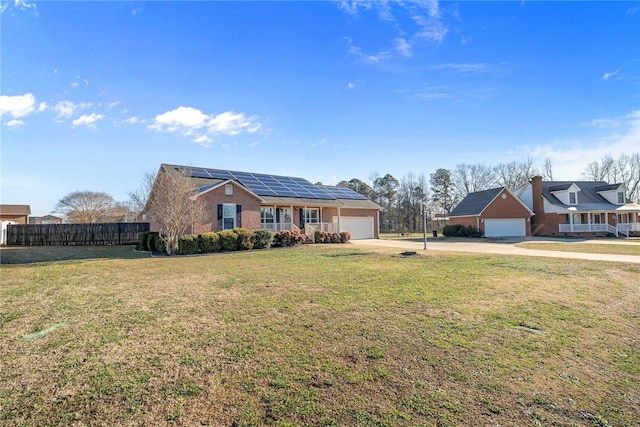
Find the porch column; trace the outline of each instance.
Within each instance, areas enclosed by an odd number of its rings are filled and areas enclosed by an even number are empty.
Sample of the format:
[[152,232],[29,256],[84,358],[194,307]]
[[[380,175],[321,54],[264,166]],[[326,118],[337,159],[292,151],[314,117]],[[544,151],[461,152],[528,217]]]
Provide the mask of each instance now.
[[273,217],[274,225],[274,232],[276,232],[280,231],[280,225],[278,220],[277,222],[278,217],[279,217],[277,205],[275,203],[274,205],[274,219]]
[[572,232],[574,231],[573,226],[573,214],[571,211],[569,214],[570,230]]
[[338,216],[338,223],[337,221],[338,228],[338,232],[342,231],[341,230],[340,221],[341,212],[341,208],[339,207],[337,208]]
[[591,221],[592,221],[591,217],[591,213],[589,211],[588,213],[588,230],[591,231],[592,231],[592,226]]

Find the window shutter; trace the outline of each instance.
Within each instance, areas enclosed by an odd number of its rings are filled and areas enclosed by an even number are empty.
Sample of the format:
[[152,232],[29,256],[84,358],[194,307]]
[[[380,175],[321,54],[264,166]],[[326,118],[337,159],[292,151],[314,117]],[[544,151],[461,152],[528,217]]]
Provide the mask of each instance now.
[[217,207],[217,214],[218,220],[222,220],[223,216],[223,206],[222,204],[218,204]]
[[241,226],[242,228],[242,217],[241,215],[242,209],[241,205],[236,205],[236,226],[240,228]]
[[275,221],[276,223],[280,223],[280,210],[279,208],[275,208]]
[[300,208],[300,227],[303,228],[304,228],[304,209],[302,208]]

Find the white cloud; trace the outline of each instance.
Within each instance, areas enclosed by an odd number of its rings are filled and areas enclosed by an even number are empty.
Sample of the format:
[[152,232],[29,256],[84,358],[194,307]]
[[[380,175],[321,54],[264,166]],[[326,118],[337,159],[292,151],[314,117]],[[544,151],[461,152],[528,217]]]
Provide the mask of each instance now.
[[612,72],[605,72],[601,78],[603,80],[609,80],[609,79],[618,75],[620,71],[621,70],[617,69],[616,70]]
[[425,67],[429,70],[452,70],[462,72],[471,72],[484,71],[489,67],[486,63],[470,63],[472,64],[464,63],[460,64],[454,63],[447,63],[443,64],[438,64]]
[[181,106],[176,109],[156,116],[152,124],[148,126],[149,129],[157,131],[164,131],[172,133],[179,133],[186,136],[191,136],[195,135],[194,141],[198,143],[208,143],[212,142],[211,137],[223,135],[232,136],[245,132],[250,134],[258,132],[262,128],[262,124],[254,117],[248,117],[242,113],[237,113],[230,111],[224,112],[218,115],[212,114],[205,114],[200,110],[190,107]]
[[356,84],[353,82],[348,82],[347,84],[347,88],[352,89],[356,88]]
[[73,102],[69,101],[59,101],[53,108],[57,115],[57,119],[67,118],[72,116],[78,107]]
[[411,57],[412,55],[412,49],[410,44],[403,38],[397,38],[393,41],[395,41],[395,48],[402,56],[407,57]]
[[371,55],[364,53],[360,47],[353,44],[351,38],[346,38],[348,47],[348,53],[357,57],[361,59],[366,62],[373,63],[378,63],[390,59],[391,56],[389,51],[381,51],[376,54]]
[[258,146],[262,143],[259,141],[254,141],[248,144],[250,145],[248,146],[253,147]]
[[[25,11],[30,10],[37,16],[38,14],[37,7],[34,3],[30,3],[25,0],[13,0],[13,6],[18,9]],[[4,4],[0,4],[0,14],[8,10],[10,3],[6,1]]]
[[213,141],[211,138],[206,135],[200,135],[194,139],[194,142],[198,143],[205,146],[209,146],[212,141]]
[[133,116],[122,121],[125,123],[132,124],[137,124],[147,122],[135,116]]
[[9,128],[15,128],[20,127],[24,125],[24,122],[21,120],[15,119],[13,119],[3,124]]
[[102,120],[104,117],[103,115],[95,113],[83,115],[72,121],[72,127],[87,126],[88,128],[95,129],[95,124],[98,120]]
[[532,148],[528,147],[519,147],[519,149],[532,156],[538,163],[543,164],[545,158],[550,158],[553,166],[554,179],[563,180],[580,179],[583,171],[587,164],[600,160],[607,155],[616,158],[623,154],[630,154],[638,151],[640,146],[640,109],[625,116],[608,119],[597,119],[590,122],[601,122],[605,121],[613,126],[609,128],[606,134],[598,136],[582,138],[576,138],[569,140],[555,140],[545,144],[540,144]]
[[37,112],[41,112],[46,110],[48,108],[48,104],[47,106],[46,102],[40,102],[39,106],[38,104]]
[[0,96],[0,116],[8,114],[15,118],[26,116],[35,110],[35,104],[36,100],[34,95],[30,93],[26,93],[28,94],[13,96],[8,96],[4,95]]

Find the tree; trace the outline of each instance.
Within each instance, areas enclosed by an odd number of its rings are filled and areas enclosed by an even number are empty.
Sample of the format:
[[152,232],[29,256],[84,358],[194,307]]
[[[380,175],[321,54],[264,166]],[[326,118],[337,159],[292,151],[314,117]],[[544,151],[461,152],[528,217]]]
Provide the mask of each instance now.
[[496,176],[493,168],[480,164],[469,165],[464,163],[456,165],[456,166],[452,175],[452,179],[457,199],[461,200],[470,193],[476,192],[488,189],[496,185]]
[[456,201],[453,183],[450,171],[446,169],[440,168],[430,175],[430,183],[432,195],[432,199],[435,204],[442,209],[443,213],[448,214],[453,207]]
[[112,196],[102,192],[95,192],[87,190],[83,191],[76,191],[68,194],[59,201],[56,206],[53,212],[62,213],[68,222],[73,223],[94,223],[107,221],[111,212],[115,205],[115,201]]
[[399,184],[398,180],[388,173],[383,178],[377,177],[373,186],[376,190],[379,202],[378,202],[383,208],[383,210],[380,221],[382,226],[386,223],[388,229],[393,228],[392,215],[394,203],[395,203],[397,189]]
[[598,181],[605,181],[611,184],[621,183],[625,185],[627,189],[627,197],[636,202],[640,200],[640,153],[636,152],[629,155],[625,154],[620,155],[616,160],[608,155],[604,156],[599,162],[595,161],[588,164],[582,172],[583,177],[589,180]]
[[545,160],[544,167],[544,171],[542,176],[544,181],[553,181],[553,175],[551,159],[547,157]]
[[372,198],[372,188],[365,182],[356,178],[354,178],[348,181],[342,181],[337,184],[338,187],[348,188],[368,198]]
[[140,190],[128,193],[134,204],[138,206],[144,206],[143,212],[147,214],[148,218],[160,227],[162,238],[165,244],[167,254],[171,255],[175,253],[179,239],[186,233],[193,224],[204,217],[204,206],[201,200],[194,196],[194,186],[187,171],[182,171],[163,167],[155,177],[152,173],[145,174]]
[[528,183],[533,176],[538,175],[537,170],[532,166],[533,161],[529,156],[526,161],[520,163],[514,162],[497,164],[494,168],[496,175],[497,184],[506,187],[512,191],[517,189]]

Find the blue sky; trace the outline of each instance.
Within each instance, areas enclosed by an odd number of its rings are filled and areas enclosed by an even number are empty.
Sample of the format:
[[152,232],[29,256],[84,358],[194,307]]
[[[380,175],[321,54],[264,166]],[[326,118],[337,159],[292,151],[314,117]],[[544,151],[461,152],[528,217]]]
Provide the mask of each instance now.
[[530,158],[540,166],[550,157],[556,179],[578,179],[585,165],[608,154],[614,156],[640,150],[640,2],[541,2],[537,1],[303,2],[30,2],[19,0],[1,3],[1,203],[31,204],[33,216],[48,214],[63,195],[76,190],[104,191],[121,201],[139,185],[143,172],[156,171],[161,162],[295,176],[330,184],[356,177],[365,180],[374,172],[402,177],[408,173],[427,174],[465,162],[491,165]]

